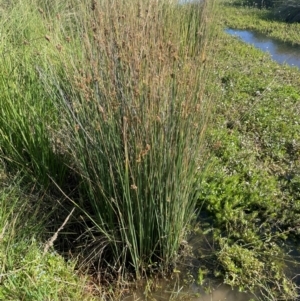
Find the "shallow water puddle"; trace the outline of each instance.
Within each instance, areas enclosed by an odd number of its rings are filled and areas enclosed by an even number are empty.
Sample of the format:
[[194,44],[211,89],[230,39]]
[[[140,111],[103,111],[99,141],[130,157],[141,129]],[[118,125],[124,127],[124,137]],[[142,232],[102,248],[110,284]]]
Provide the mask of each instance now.
[[284,43],[278,40],[270,38],[263,34],[256,32],[248,30],[226,29],[225,32],[231,35],[239,37],[243,41],[247,43],[251,44],[255,47],[263,51],[270,53],[272,59],[276,61],[281,64],[285,63],[291,66],[295,66],[300,68],[300,46],[292,45],[288,43]]
[[207,292],[205,288],[197,285],[191,285],[189,289],[184,289],[177,286],[176,285],[172,286],[164,281],[163,280],[159,288],[155,289],[155,291],[150,293],[145,293],[143,289],[135,291],[131,296],[124,297],[123,301],[168,301],[166,300],[174,301],[244,301],[255,300],[254,296],[249,294],[240,292],[224,284],[219,285]]
[[191,236],[188,241],[188,244],[191,249],[185,257],[180,262],[176,267],[175,272],[169,279],[144,280],[136,285],[137,289],[134,289],[129,295],[124,297],[123,301],[242,301],[257,300],[253,294],[239,292],[238,289],[233,289],[229,286],[222,283],[208,272],[206,276],[203,277],[203,281],[201,285],[197,284],[198,273],[200,268],[204,268],[205,265],[202,259],[197,259],[203,256],[211,263],[212,259],[211,254],[213,253],[214,247],[213,239],[211,234],[205,235],[199,233]]

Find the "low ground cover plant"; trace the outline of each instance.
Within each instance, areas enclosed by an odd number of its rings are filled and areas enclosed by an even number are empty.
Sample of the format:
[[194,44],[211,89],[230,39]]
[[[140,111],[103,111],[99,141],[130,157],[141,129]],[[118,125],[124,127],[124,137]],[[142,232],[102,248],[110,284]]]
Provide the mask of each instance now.
[[[224,34],[219,41],[220,45],[216,71],[222,100],[216,104],[213,127],[209,129],[208,140],[211,151],[211,163],[206,172],[199,190],[199,202],[210,218],[206,232],[213,231],[214,242],[216,253],[212,259],[219,263],[219,267],[214,271],[216,275],[225,277],[227,283],[238,286],[244,290],[253,290],[261,300],[296,300],[298,296],[295,274],[290,278],[289,270],[291,266],[298,267],[299,263],[297,257],[289,257],[289,252],[297,253],[299,229],[299,192],[298,188],[299,162],[299,137],[300,129],[298,124],[300,92],[298,88],[299,70],[286,66],[281,66],[270,60],[269,55]],[[230,20],[230,13],[224,18]],[[239,10],[232,10],[235,14]],[[234,27],[239,25],[238,20]],[[295,281],[291,282],[292,277]]]

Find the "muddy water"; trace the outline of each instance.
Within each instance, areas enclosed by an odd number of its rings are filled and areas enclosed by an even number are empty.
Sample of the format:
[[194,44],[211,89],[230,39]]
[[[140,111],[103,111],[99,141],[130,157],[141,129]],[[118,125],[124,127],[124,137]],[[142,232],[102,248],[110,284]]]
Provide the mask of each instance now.
[[239,38],[243,41],[250,44],[263,51],[270,53],[272,59],[276,61],[281,64],[286,64],[300,68],[300,46],[292,45],[288,43],[284,43],[281,41],[273,39],[255,31],[245,30],[227,29],[226,32],[231,35],[235,36]]
[[[236,289],[233,289],[229,286],[224,284],[213,276],[214,260],[212,255],[214,251],[214,247],[213,238],[199,233],[190,237],[188,245],[189,251],[186,255],[175,268],[176,272],[172,276],[167,279],[158,279],[156,280],[150,279],[141,283],[136,284],[136,288],[127,296],[121,301],[166,301],[170,300],[175,301],[241,301],[258,300],[251,294],[240,292]],[[201,267],[205,266],[212,270],[204,277],[201,285],[197,284],[196,280],[198,276],[198,272]]]
[[161,281],[161,288],[156,288],[153,292],[149,293],[145,293],[142,289],[135,292],[131,295],[124,298],[123,301],[165,301],[169,300],[176,301],[243,301],[256,300],[250,294],[238,292],[237,290],[232,290],[229,286],[222,284],[212,289],[211,288],[211,292],[207,292],[202,288],[198,286],[192,287],[185,289],[175,284],[174,286],[170,286],[170,283],[166,283],[165,281]]

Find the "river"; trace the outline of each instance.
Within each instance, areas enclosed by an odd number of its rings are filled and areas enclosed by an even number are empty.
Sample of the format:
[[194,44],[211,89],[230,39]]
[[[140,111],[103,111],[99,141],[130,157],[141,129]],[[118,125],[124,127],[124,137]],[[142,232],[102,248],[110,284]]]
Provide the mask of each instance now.
[[226,33],[235,36],[239,38],[243,41],[247,43],[251,44],[255,47],[270,54],[273,60],[274,60],[281,64],[288,64],[288,65],[300,68],[300,46],[282,42],[282,41],[268,37],[266,35],[253,31],[248,30],[226,29]]

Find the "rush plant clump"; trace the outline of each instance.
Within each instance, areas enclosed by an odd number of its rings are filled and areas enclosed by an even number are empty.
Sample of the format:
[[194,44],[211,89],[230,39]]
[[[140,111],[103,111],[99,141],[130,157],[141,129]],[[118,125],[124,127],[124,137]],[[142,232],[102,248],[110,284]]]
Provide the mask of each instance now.
[[[211,97],[207,89],[209,74],[208,62],[210,42],[211,11],[214,1],[195,2],[183,5],[175,1],[136,0],[130,1],[85,1],[70,0],[62,2],[35,1],[25,7],[16,1],[15,6],[6,5],[5,9],[12,15],[22,8],[25,12],[22,20],[24,27],[19,33],[13,32],[14,22],[6,24],[10,39],[9,49],[6,53],[2,84],[5,93],[1,100],[3,104],[0,117],[1,127],[1,154],[9,171],[21,170],[27,182],[35,182],[35,188],[65,198],[64,205],[77,208],[77,216],[86,229],[77,240],[82,249],[83,265],[96,264],[100,269],[104,267],[119,275],[129,269],[138,277],[150,270],[165,270],[175,260],[187,227],[194,215],[197,198],[196,189],[197,160],[204,152],[204,135],[211,108]],[[62,229],[57,227],[54,233]]]

